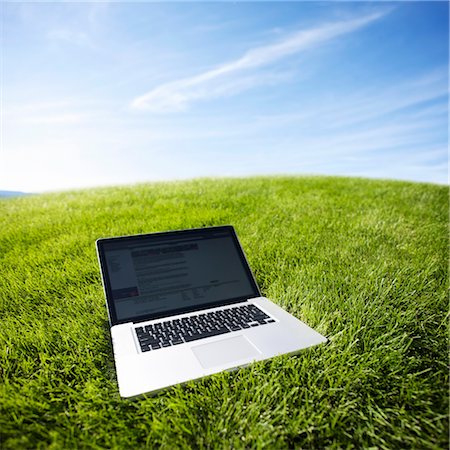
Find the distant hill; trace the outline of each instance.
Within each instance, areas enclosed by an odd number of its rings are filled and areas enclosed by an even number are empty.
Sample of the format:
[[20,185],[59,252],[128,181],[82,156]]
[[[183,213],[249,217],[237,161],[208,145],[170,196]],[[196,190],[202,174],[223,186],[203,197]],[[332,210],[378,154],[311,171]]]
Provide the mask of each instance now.
[[7,198],[16,197],[20,196],[29,195],[29,194],[23,192],[17,191],[6,191],[0,190],[0,198]]

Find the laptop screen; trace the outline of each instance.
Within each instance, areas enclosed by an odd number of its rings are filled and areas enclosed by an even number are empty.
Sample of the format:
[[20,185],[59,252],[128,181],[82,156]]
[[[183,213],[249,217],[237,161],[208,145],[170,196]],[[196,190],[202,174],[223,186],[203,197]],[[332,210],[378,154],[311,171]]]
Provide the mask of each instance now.
[[107,239],[101,239],[97,242],[107,296],[110,319],[113,324],[118,323],[166,316],[219,304],[224,304],[259,296],[260,294],[238,242],[232,227],[215,227],[209,228]]

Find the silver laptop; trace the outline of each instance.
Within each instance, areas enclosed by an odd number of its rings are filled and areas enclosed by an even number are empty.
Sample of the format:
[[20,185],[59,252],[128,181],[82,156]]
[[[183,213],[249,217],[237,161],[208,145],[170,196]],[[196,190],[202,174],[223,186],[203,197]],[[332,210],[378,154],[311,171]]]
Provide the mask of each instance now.
[[291,354],[320,343],[326,342],[326,338],[266,298],[262,297],[232,225],[100,239],[96,243],[108,311],[120,396],[129,397],[157,391],[167,387],[283,354]]

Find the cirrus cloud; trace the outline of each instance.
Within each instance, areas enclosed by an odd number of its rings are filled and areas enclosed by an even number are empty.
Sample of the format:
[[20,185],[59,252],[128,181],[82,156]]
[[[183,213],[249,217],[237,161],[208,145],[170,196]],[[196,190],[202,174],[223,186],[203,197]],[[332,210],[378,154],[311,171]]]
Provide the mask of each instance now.
[[[379,19],[387,13],[383,11],[348,20],[328,23],[312,28],[298,31],[286,37],[281,41],[254,48],[247,51],[242,57],[192,77],[184,78],[161,84],[148,92],[132,100],[131,105],[133,109],[157,113],[167,113],[185,111],[192,102],[227,96],[263,84],[269,84],[274,78],[273,74],[258,74],[256,70],[265,67],[287,57],[307,50],[315,46],[329,41],[362,28]],[[249,83],[253,78],[255,83]]]

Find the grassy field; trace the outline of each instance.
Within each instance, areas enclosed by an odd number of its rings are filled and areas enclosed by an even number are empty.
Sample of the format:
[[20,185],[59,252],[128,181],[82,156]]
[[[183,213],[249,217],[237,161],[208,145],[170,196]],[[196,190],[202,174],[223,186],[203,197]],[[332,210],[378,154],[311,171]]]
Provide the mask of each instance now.
[[[0,351],[0,428],[2,449],[139,448],[147,447],[184,448],[448,448],[448,187],[428,184],[322,177],[299,178],[265,177],[249,179],[199,180],[49,194],[0,201],[0,290],[1,312]],[[100,237],[233,223],[264,294],[329,338],[330,343],[307,350],[295,357],[279,357],[235,372],[219,374],[139,400],[121,400],[118,394],[104,301],[94,243]]]

